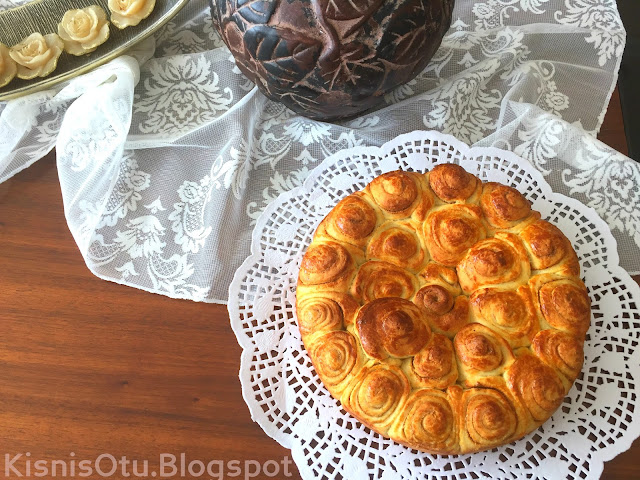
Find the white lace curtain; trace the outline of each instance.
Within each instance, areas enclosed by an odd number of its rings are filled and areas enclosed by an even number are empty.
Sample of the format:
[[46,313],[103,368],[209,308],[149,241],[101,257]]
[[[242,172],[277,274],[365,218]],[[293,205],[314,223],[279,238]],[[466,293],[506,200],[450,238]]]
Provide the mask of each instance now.
[[[555,191],[572,196],[596,209],[611,227],[618,242],[622,266],[634,273],[640,271],[640,175],[639,165],[595,140],[615,84],[626,37],[614,0],[457,0],[452,26],[431,65],[414,80],[386,96],[386,107],[338,125],[311,121],[267,100],[239,71],[213,28],[206,2],[190,2],[173,21],[130,54],[54,90],[0,104],[0,181],[6,180],[56,147],[59,173],[68,224],[91,272],[102,278],[173,297],[224,303],[233,273],[249,253],[252,227],[263,209],[281,193],[299,185],[322,160],[338,150],[359,145],[380,145],[401,133],[428,128],[454,135],[465,143],[511,149],[542,172]],[[12,7],[24,0],[0,0],[0,9]]]

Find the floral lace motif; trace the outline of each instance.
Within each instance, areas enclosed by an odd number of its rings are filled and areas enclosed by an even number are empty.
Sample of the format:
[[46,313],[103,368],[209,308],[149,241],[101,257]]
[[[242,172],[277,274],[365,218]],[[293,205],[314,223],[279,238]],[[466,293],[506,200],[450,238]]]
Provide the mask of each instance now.
[[[137,59],[151,59],[140,65],[127,55],[56,90],[0,106],[0,182],[49,152],[58,141],[58,165],[69,225],[92,271],[101,276],[167,295],[224,302],[232,274],[249,252],[251,230],[263,210],[283,193],[301,185],[316,165],[342,149],[379,145],[404,132],[429,128],[454,135],[464,142],[512,149],[541,171],[555,190],[592,204],[612,226],[622,254],[622,266],[640,271],[637,218],[640,207],[627,180],[638,174],[621,156],[612,157],[599,143],[590,146],[579,126],[592,134],[597,131],[624,44],[624,33],[613,0],[485,0],[456,3],[452,26],[430,65],[415,79],[385,96],[386,107],[334,125],[314,122],[266,99],[242,74],[214,29],[206,2],[190,2],[148,41],[130,53]],[[12,7],[26,0],[0,0],[0,8]],[[612,163],[608,169],[596,168],[598,157]],[[606,175],[597,186],[591,176]]]

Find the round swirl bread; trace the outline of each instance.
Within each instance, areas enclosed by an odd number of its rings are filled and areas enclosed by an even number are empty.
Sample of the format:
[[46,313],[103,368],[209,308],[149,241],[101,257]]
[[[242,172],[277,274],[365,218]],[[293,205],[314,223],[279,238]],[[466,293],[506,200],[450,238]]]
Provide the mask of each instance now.
[[497,183],[484,183],[455,164],[439,165],[426,174],[398,171],[378,176],[366,188],[343,199],[320,224],[303,259],[297,289],[297,315],[302,338],[320,378],[345,409],[370,428],[406,446],[431,453],[454,454],[484,450],[513,441],[537,428],[557,409],[583,367],[583,344],[590,321],[590,302],[573,246],[558,228],[543,220],[519,191]]

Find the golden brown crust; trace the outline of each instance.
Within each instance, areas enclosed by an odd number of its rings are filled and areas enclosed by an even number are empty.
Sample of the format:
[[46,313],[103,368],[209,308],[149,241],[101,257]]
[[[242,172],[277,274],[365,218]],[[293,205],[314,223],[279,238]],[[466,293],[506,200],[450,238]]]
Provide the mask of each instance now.
[[545,364],[539,359],[527,351],[519,356],[506,373],[505,379],[508,387],[515,397],[519,399],[536,422],[544,422],[557,409],[568,391],[560,378],[553,369]]
[[529,286],[522,286],[515,290],[506,290],[494,288],[486,288],[475,291],[470,297],[470,301],[474,317],[476,321],[494,330],[508,342],[512,348],[530,345],[533,338],[540,328],[539,322],[536,316]]
[[527,259],[525,251],[517,236],[510,233],[498,232],[494,237],[479,241],[468,251],[457,267],[458,278],[463,291],[470,293],[482,287],[500,285],[505,288],[515,288],[527,282],[530,277],[530,265]]
[[510,442],[516,434],[518,425],[518,417],[512,401],[499,391],[489,388],[471,388],[464,391],[461,402],[463,412],[461,416],[464,422],[464,426],[461,430],[463,434],[463,443],[466,451],[475,451],[484,450]]
[[388,218],[397,219],[406,218],[414,216],[419,221],[423,221],[424,213],[430,209],[434,202],[433,196],[426,183],[423,175],[414,172],[394,171],[379,176],[370,183],[365,191],[368,191],[375,202],[383,211]]
[[366,304],[360,309],[355,322],[356,329],[363,349],[368,356],[379,360],[383,360],[389,357],[403,358],[416,355],[427,343],[431,335],[430,330],[417,307],[409,301],[401,298],[393,297],[377,299]]
[[319,377],[342,406],[368,427],[404,445],[435,454],[468,453],[492,448],[518,439],[537,428],[555,411],[579,374],[583,359],[583,344],[590,319],[590,303],[586,288],[579,277],[579,261],[568,239],[556,227],[542,220],[523,195],[513,189],[496,183],[484,183],[455,165],[442,165],[425,174],[396,171],[378,177],[363,190],[344,198],[321,223],[301,263],[296,303],[300,333]]
[[418,291],[414,300],[417,305],[429,316],[441,316],[446,314],[452,310],[455,304],[455,300],[449,289],[437,284],[431,284],[423,287]]
[[366,254],[368,258],[380,260],[388,262],[416,273],[423,269],[428,259],[428,256],[418,234],[410,222],[394,221],[388,221],[378,228],[368,244]]
[[480,199],[480,203],[484,216],[489,224],[496,229],[509,229],[520,224],[535,214],[531,208],[531,203],[519,192],[515,189],[498,183],[491,182],[484,184],[482,194]]
[[584,357],[583,342],[569,334],[555,330],[543,330],[533,339],[532,346],[532,350],[543,362],[552,367],[565,376],[568,381],[572,382],[578,377],[584,361]]
[[514,359],[513,353],[507,342],[500,336],[487,327],[477,323],[473,323],[466,326],[457,333],[453,342],[460,369],[460,377],[465,386],[477,386],[479,378],[487,376],[499,376],[513,363]]
[[450,339],[443,335],[439,334],[433,334],[428,344],[412,358],[406,360],[403,364],[403,369],[407,375],[413,388],[420,388],[422,387],[443,389],[449,386],[454,385],[458,378],[458,370],[453,345]]
[[452,164],[445,164],[434,167],[429,174],[429,182],[430,186],[437,197],[444,202],[449,203],[456,203],[470,201],[475,197],[479,195],[482,190],[482,183],[473,175],[466,172],[463,168],[458,165]]
[[465,296],[458,296],[454,298],[449,291],[438,285],[427,285],[419,290],[413,300],[416,305],[422,310],[426,319],[433,331],[440,333],[452,338],[460,329],[469,323],[470,319],[470,310],[468,298]]
[[356,270],[356,265],[354,259],[347,248],[339,243],[328,241],[327,242],[315,243],[310,246],[302,261],[299,274],[299,280],[302,285],[325,286],[328,288],[335,288],[338,290],[346,284],[350,282]]
[[476,205],[448,205],[434,210],[428,215],[424,225],[424,240],[431,257],[436,261],[446,266],[455,267],[471,247],[486,237],[486,232],[481,220],[481,210]]
[[577,279],[571,278],[563,278],[548,282],[541,286],[538,292],[539,307],[545,322],[551,327],[571,334],[583,340],[590,324],[590,300],[585,285]]
[[442,390],[424,388],[413,392],[399,414],[395,423],[388,433],[402,443],[413,448],[427,449],[431,452],[445,454],[455,452],[459,449],[458,428],[455,411],[457,409],[450,404],[456,399]]
[[341,396],[341,401],[344,407],[364,423],[374,429],[387,429],[393,421],[396,413],[404,404],[411,391],[407,378],[397,366],[381,363],[377,364],[368,365],[360,371],[358,375],[353,378]]
[[364,193],[357,192],[342,199],[320,225],[316,234],[321,236],[325,235],[339,241],[351,244],[355,246],[361,247],[367,244],[369,237],[374,231],[383,218],[377,207],[371,204]]
[[460,294],[461,290],[459,286],[457,274],[455,270],[433,262],[430,262],[420,274],[421,277],[425,284],[437,284],[442,285],[457,295]]
[[362,357],[355,337],[347,331],[340,330],[330,332],[316,338],[310,348],[310,355],[316,371],[331,393],[338,396],[351,379],[351,375],[357,372],[362,366]]
[[418,279],[406,270],[386,262],[378,261],[370,261],[363,264],[360,268],[353,282],[351,289],[352,294],[356,300],[365,303],[381,298],[392,297],[411,298],[418,287]]
[[298,324],[303,337],[319,332],[343,329],[347,325],[352,324],[360,305],[349,295],[336,292],[325,292],[316,294],[309,294],[298,300],[297,307]]
[[577,256],[570,242],[562,232],[555,226],[544,220],[539,220],[522,230],[520,236],[529,255],[532,270],[546,270],[545,274],[551,271],[561,270],[564,275],[570,275],[577,276],[581,273]]

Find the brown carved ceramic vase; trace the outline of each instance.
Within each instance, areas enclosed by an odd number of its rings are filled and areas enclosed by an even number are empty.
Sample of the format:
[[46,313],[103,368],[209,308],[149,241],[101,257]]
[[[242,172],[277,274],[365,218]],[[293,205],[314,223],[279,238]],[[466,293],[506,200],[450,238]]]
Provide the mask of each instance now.
[[214,25],[233,54],[241,71],[256,84],[267,97],[283,103],[295,112],[319,120],[330,120],[354,116],[381,103],[385,94],[400,85],[411,80],[426,67],[450,25],[454,0],[210,0]]

